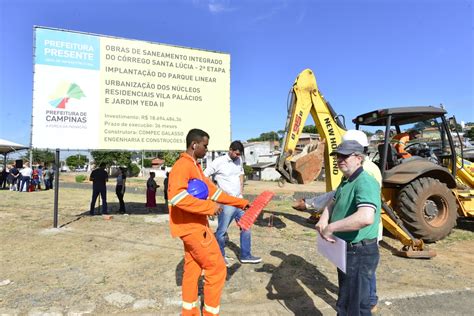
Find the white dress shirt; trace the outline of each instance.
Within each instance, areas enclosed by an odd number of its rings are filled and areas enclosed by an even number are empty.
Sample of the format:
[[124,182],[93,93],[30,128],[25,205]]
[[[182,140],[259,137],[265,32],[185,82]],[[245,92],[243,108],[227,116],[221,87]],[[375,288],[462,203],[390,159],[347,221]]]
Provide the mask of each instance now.
[[20,173],[21,173],[23,177],[31,177],[32,175],[33,170],[29,167],[23,167],[25,168],[21,169]]
[[231,196],[240,197],[242,196],[241,187],[241,181],[240,177],[244,174],[241,157],[239,157],[234,161],[229,157],[228,153],[224,155],[217,158],[211,162],[205,170],[204,173],[207,177],[213,176],[219,187],[221,189]]

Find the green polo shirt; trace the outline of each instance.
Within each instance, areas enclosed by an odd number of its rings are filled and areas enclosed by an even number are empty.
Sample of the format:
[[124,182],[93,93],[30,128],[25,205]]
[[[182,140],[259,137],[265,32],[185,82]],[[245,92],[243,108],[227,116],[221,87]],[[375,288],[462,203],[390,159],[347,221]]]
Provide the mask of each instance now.
[[377,238],[380,220],[381,204],[381,193],[380,186],[374,178],[360,166],[348,179],[343,178],[335,193],[335,202],[331,216],[330,222],[334,222],[345,218],[356,212],[359,207],[365,206],[373,208],[375,213],[374,220],[372,224],[356,231],[348,232],[336,232],[334,235],[348,242],[358,242],[365,239],[370,239]]

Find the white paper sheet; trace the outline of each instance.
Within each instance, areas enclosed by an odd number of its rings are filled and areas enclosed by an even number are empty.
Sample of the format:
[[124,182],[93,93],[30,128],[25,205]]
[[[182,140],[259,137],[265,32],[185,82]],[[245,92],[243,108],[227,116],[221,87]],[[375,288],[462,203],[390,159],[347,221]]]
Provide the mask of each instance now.
[[333,236],[336,241],[334,244],[325,240],[318,234],[317,239],[317,245],[318,251],[330,261],[338,267],[342,272],[346,273],[346,249],[347,245],[345,241],[335,236]]

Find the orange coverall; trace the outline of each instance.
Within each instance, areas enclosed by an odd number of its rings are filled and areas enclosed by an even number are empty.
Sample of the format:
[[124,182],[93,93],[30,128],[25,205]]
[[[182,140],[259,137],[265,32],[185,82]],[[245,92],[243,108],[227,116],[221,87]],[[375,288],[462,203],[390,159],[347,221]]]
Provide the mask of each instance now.
[[[169,199],[170,228],[172,237],[180,237],[183,241],[185,253],[184,260],[184,270],[182,284],[182,315],[200,315],[198,296],[198,280],[204,269],[204,300],[203,315],[219,315],[220,300],[227,273],[225,263],[214,235],[209,228],[207,215],[214,215],[217,207],[216,202],[242,208],[249,204],[247,200],[230,196],[217,187],[205,176],[199,163],[186,153],[182,153],[174,165],[169,175],[168,195]],[[200,179],[207,184],[209,191],[209,196],[207,200],[202,200],[194,197],[187,192],[188,183],[189,179]]]
[[398,154],[399,154],[400,158],[409,158],[413,156],[409,153],[405,151],[406,144],[410,141],[410,137],[409,133],[401,133],[396,135],[392,138],[391,143],[394,144],[394,147]]

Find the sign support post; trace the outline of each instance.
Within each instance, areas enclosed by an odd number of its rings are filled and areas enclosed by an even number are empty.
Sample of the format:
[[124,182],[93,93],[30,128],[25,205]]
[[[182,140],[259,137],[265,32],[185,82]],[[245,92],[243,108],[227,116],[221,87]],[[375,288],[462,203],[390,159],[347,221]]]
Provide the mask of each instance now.
[[59,187],[59,177],[60,167],[59,169],[60,161],[60,149],[56,149],[55,158],[55,173],[56,175],[54,179],[54,191],[55,189],[54,196],[54,228],[58,228],[58,207]]

